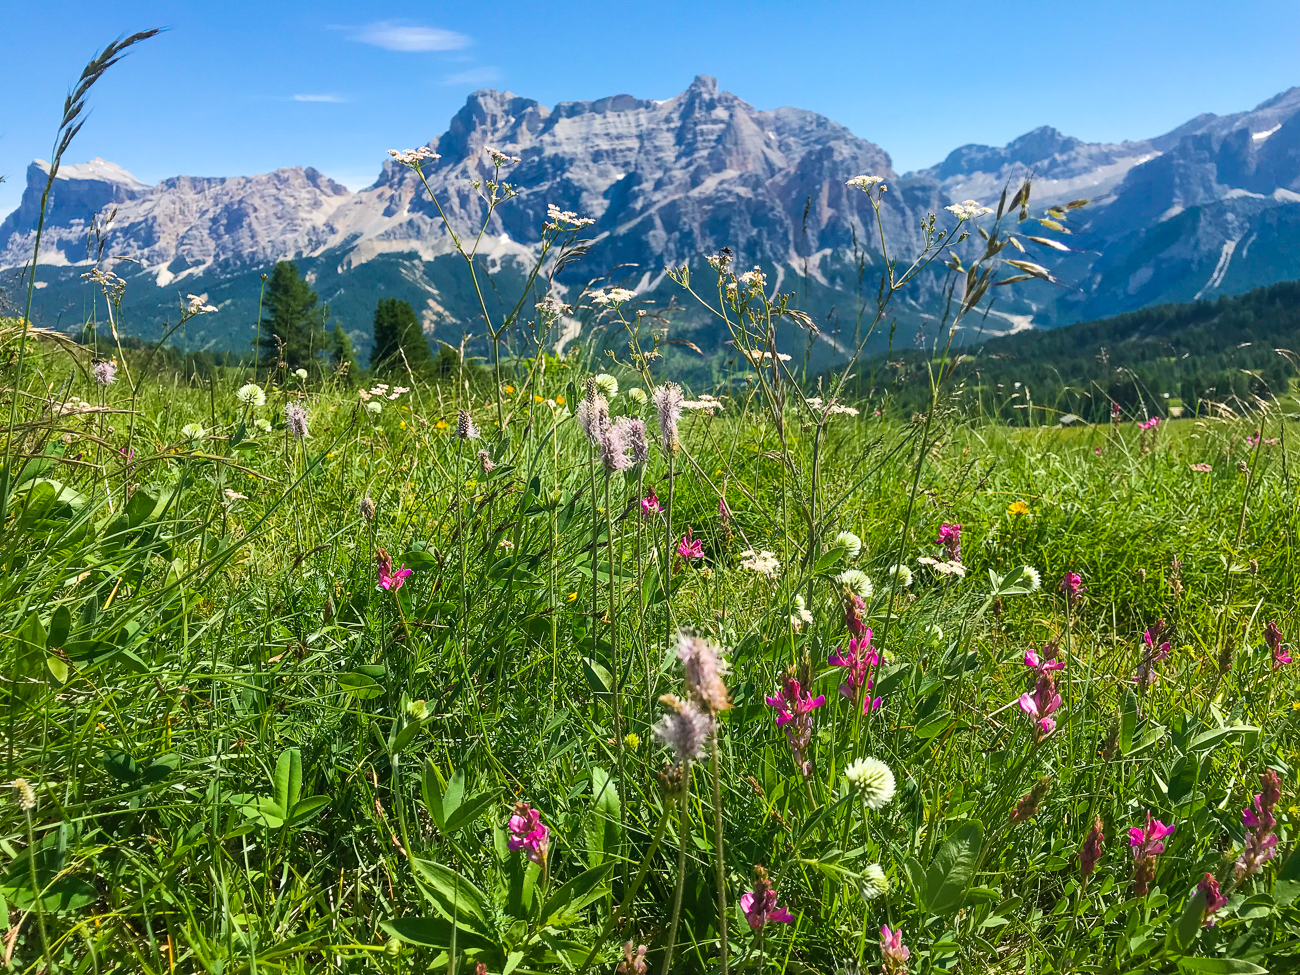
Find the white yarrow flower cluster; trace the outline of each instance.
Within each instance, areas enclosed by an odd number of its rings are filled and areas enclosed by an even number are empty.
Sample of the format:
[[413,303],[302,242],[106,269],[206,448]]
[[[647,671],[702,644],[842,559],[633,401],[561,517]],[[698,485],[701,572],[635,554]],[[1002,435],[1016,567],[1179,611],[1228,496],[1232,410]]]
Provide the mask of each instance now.
[[494,166],[500,166],[516,164],[521,161],[521,157],[517,156],[513,156],[488,146],[484,146],[484,151],[491,157]]
[[218,309],[214,306],[207,303],[207,296],[190,294],[187,297],[189,303],[187,309],[187,314],[191,316],[216,312]]
[[836,577],[837,582],[843,587],[847,589],[854,595],[865,601],[870,599],[874,593],[874,586],[866,573],[858,569],[847,569]]
[[891,801],[896,791],[896,780],[893,772],[885,763],[873,757],[866,757],[855,760],[845,771],[845,775],[854,791],[858,793],[867,807],[874,810],[881,808]]
[[741,285],[745,286],[751,294],[761,294],[765,289],[766,280],[765,276],[759,267],[755,266],[752,270],[740,274],[737,279]]
[[627,289],[619,288],[612,288],[607,290],[599,289],[589,292],[588,297],[593,304],[604,306],[608,305],[617,307],[635,297],[635,292]]
[[595,218],[579,217],[574,211],[563,211],[553,204],[548,204],[547,212],[548,220],[546,227],[558,230],[571,230],[584,228],[595,223]]
[[776,353],[775,356],[770,351],[762,350],[751,350],[742,348],[741,352],[750,363],[757,368],[761,366],[765,361],[770,361],[774,359],[785,362],[791,361],[792,357],[788,354]]
[[950,205],[944,208],[952,213],[961,221],[971,220],[995,212],[992,208],[984,206],[973,200],[968,199],[958,204]]
[[266,393],[259,384],[249,382],[243,385],[236,391],[236,398],[247,407],[260,407],[266,404]]
[[441,156],[425,145],[412,150],[388,150],[388,154],[401,164],[414,169],[419,167],[425,161],[436,161]]
[[838,415],[855,416],[859,415],[859,409],[846,406],[833,401],[828,405],[819,397],[811,397],[806,400],[809,407],[815,411],[830,416]]
[[769,579],[775,580],[780,570],[780,562],[776,554],[768,550],[756,551],[752,549],[747,549],[740,554],[740,568],[765,576]]
[[846,186],[859,188],[866,192],[876,185],[883,183],[883,178],[875,175],[858,175],[846,181]]
[[536,307],[540,316],[547,322],[552,322],[571,312],[571,307],[552,294],[548,294],[543,300],[537,303]]
[[848,531],[841,531],[835,537],[832,544],[836,547],[843,547],[846,551],[846,558],[851,561],[859,557],[862,547],[862,541],[855,533]]
[[695,400],[686,400],[682,401],[681,406],[686,409],[699,410],[706,413],[711,416],[717,411],[723,408],[720,400],[715,397],[708,394],[701,394],[699,398]]

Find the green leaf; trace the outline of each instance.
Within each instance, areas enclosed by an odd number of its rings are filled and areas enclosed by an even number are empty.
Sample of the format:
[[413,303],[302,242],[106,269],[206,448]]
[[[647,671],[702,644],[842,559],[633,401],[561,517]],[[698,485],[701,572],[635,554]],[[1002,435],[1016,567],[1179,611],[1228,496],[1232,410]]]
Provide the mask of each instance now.
[[330,801],[328,796],[319,795],[309,797],[300,801],[295,805],[287,822],[291,826],[295,826],[314,818]]
[[583,658],[583,668],[588,684],[593,692],[601,699],[609,697],[613,683],[613,679],[608,669],[592,658]]
[[838,565],[844,558],[848,550],[842,546],[835,546],[829,550],[818,559],[814,565],[813,570],[813,575],[820,575],[825,574]]
[[927,912],[927,885],[928,879],[925,869],[917,859],[913,857],[908,859],[903,863],[903,868],[913,892],[917,907],[923,912]]
[[616,786],[606,771],[599,767],[592,767],[592,779],[593,809],[586,821],[589,866],[597,866],[608,856],[614,855],[618,847],[620,832],[619,814],[620,801]]
[[70,608],[65,604],[60,604],[53,612],[47,639],[47,648],[62,648],[68,639],[72,624],[72,616]]
[[275,801],[281,810],[292,810],[297,803],[301,793],[302,778],[301,755],[299,748],[288,748],[280,755],[275,769],[273,782]]
[[1258,732],[1259,728],[1248,725],[1234,725],[1216,728],[1199,734],[1192,739],[1188,746],[1189,750],[1201,748],[1211,748],[1231,735]]
[[452,815],[448,816],[445,823],[445,827],[440,830],[445,834],[450,835],[478,820],[487,809],[496,804],[499,800],[498,794],[494,792],[485,792],[471,798],[460,804]]
[[465,789],[465,776],[463,767],[454,772],[446,788],[443,798],[444,811],[449,820],[461,805]]
[[339,675],[338,679],[339,689],[357,699],[368,699],[380,696],[383,692],[382,686],[373,678],[363,673],[357,672],[350,672]]
[[459,927],[487,934],[486,920],[491,912],[488,897],[471,882],[443,864],[419,858],[412,858],[411,862],[420,878],[428,884],[432,901],[436,909]]
[[67,684],[69,669],[67,661],[59,655],[51,653],[46,655],[46,665],[51,674],[60,685]]
[[984,843],[984,829],[978,821],[970,820],[957,827],[945,840],[926,872],[926,893],[927,909],[934,914],[945,915],[954,911],[961,905],[964,894],[972,878]]
[[607,860],[600,865],[589,869],[557,888],[548,899],[542,908],[541,917],[547,923],[555,925],[559,919],[556,916],[562,912],[571,914],[604,895],[601,885],[616,864],[613,860]]
[[437,948],[450,948],[454,935],[458,948],[488,949],[495,946],[490,940],[462,927],[456,931],[450,921],[437,917],[409,917],[379,922],[380,926],[391,936],[403,942]]
[[1205,973],[1212,975],[1268,975],[1268,970],[1253,963],[1241,959],[1186,957],[1177,959],[1178,967],[1184,972]]
[[[87,881],[70,875],[61,877],[42,887],[39,900],[42,911],[52,913],[66,913],[83,909],[98,899],[98,891]],[[0,895],[22,910],[29,910],[34,907],[37,899],[29,886],[0,886]]]
[[427,809],[440,831],[446,832],[446,817],[443,801],[443,787],[440,773],[430,760],[425,765],[423,772],[421,785],[423,798]]
[[1300,895],[1300,847],[1296,847],[1283,863],[1279,870],[1273,890],[1273,899],[1278,906],[1284,908],[1290,906]]
[[1177,944],[1182,951],[1187,951],[1194,943],[1202,927],[1206,902],[1205,891],[1198,890],[1194,896],[1189,898],[1180,917],[1175,930],[1175,936]]

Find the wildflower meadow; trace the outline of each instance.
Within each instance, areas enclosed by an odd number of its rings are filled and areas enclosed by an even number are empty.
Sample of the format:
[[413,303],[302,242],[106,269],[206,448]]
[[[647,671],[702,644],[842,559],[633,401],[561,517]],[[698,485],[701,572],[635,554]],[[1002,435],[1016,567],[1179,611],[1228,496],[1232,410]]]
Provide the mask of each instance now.
[[[1035,202],[1028,182],[988,206],[956,204],[921,226],[922,257],[876,264],[859,334],[888,327],[895,305],[922,274],[951,280],[950,318],[929,351],[930,406],[899,411],[886,385],[862,387],[865,357],[812,377],[796,366],[817,325],[727,251],[669,270],[683,300],[727,329],[736,355],[708,384],[684,382],[668,365],[663,317],[617,280],[564,290],[555,277],[590,241],[586,216],[551,208],[535,262],[501,311],[484,299],[477,352],[462,348],[417,371],[395,305],[375,315],[394,335],[385,371],[263,340],[270,354],[195,374],[119,329],[121,278],[97,264],[85,280],[100,316],[85,342],[14,317],[1,323],[0,710],[6,794],[0,807],[0,923],[5,970],[20,972],[323,972],[572,973],[1293,972],[1300,966],[1297,644],[1300,517],[1292,395],[1194,416],[1116,409],[1108,422],[1064,426],[968,416],[953,405],[954,327],[1003,289],[1046,274],[1021,226]],[[469,287],[482,296],[497,286],[475,254],[483,228],[448,225]],[[496,178],[472,186],[491,212],[512,205],[511,157],[486,147]],[[222,314],[201,296],[180,296],[174,324]],[[878,209],[888,183],[868,174],[848,182]],[[418,174],[434,154],[428,147],[391,154]],[[91,65],[85,90],[135,38]],[[61,132],[70,143],[82,108],[71,98]],[[557,353],[556,337],[574,321],[582,330]]]

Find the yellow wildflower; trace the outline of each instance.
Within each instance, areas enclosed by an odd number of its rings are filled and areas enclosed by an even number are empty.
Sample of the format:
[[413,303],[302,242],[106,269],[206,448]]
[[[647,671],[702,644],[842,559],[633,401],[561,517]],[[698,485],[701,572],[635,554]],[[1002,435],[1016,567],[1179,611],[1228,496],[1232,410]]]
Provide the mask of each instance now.
[[578,594],[576,591],[568,594],[566,602],[573,603],[576,599]]
[[516,391],[513,385],[507,384],[505,387],[505,392],[508,394],[512,394]]
[[1009,515],[1018,516],[1028,514],[1030,509],[1026,502],[1022,500],[1016,500],[1010,504],[1007,510]]
[[564,405],[566,401],[562,395],[557,395],[555,400],[558,405]]

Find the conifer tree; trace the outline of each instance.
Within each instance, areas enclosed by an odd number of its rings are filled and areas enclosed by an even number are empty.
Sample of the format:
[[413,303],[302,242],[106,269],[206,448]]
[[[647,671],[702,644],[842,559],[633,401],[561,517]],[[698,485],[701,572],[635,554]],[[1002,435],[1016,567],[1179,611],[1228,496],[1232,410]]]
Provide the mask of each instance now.
[[399,371],[404,372],[407,364],[416,376],[427,376],[433,369],[433,357],[427,340],[414,310],[408,302],[394,298],[379,300],[374,317],[374,346],[371,356],[371,368],[377,375]]
[[296,263],[282,261],[275,265],[266,287],[265,306],[269,318],[262,323],[260,358],[261,366],[273,368],[283,360],[291,370],[303,367],[315,375],[320,369],[319,355],[330,350],[325,330],[328,307],[320,305],[318,296],[300,274]]

